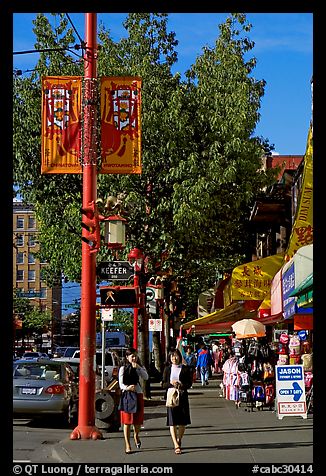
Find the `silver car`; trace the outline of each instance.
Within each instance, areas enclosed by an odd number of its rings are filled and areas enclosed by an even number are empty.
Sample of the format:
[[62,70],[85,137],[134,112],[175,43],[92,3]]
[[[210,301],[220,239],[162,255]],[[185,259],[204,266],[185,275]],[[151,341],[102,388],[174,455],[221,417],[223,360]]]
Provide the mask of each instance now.
[[33,417],[51,415],[57,415],[68,424],[72,423],[76,416],[78,411],[78,381],[71,367],[66,362],[57,362],[45,359],[36,361],[24,360],[13,361],[13,411],[14,417]]
[[[108,382],[114,378],[118,378],[119,368],[121,367],[122,363],[119,357],[115,352],[106,350],[104,355],[105,369],[105,377]],[[102,365],[102,352],[100,349],[96,349],[96,363],[101,373]],[[77,349],[70,358],[72,359],[76,358],[80,359],[80,349]],[[66,361],[69,362],[69,359]]]

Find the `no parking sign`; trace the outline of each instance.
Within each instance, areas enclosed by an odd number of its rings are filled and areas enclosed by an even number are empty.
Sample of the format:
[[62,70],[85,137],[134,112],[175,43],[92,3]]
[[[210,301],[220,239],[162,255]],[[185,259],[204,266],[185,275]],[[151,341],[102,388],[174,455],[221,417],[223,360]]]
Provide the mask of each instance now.
[[302,416],[303,418],[307,418],[307,414],[305,392],[303,365],[286,365],[276,366],[276,390],[277,406],[278,418],[281,419],[285,416]]
[[162,319],[149,319],[148,322],[149,327],[149,331],[162,331]]

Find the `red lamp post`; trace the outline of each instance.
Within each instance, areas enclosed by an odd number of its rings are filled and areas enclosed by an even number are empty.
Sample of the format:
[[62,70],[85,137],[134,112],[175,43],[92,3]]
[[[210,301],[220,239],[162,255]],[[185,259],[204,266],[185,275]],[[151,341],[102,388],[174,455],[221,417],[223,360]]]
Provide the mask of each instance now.
[[[95,425],[95,370],[94,363],[95,349],[96,297],[96,253],[91,253],[87,238],[86,214],[83,214],[83,237],[87,239],[82,241],[82,266],[81,299],[80,348],[79,408],[78,413],[78,425],[70,435],[70,439],[102,439],[102,434]],[[84,153],[83,160],[83,209],[85,210],[96,200],[97,186],[97,167],[95,142],[94,137],[96,130],[96,107],[94,99],[95,89],[95,83],[97,75],[97,30],[96,26],[97,18],[97,13],[85,13],[86,50],[84,65],[85,98],[84,105],[83,146]]]
[[[144,256],[141,250],[137,248],[133,248],[128,255],[128,261],[134,265],[135,274],[134,275],[134,287],[139,287],[140,282],[139,279],[139,273],[141,270],[143,264]],[[133,333],[133,348],[137,350],[138,348],[138,308],[135,307],[134,310]],[[142,300],[142,295],[141,298]]]

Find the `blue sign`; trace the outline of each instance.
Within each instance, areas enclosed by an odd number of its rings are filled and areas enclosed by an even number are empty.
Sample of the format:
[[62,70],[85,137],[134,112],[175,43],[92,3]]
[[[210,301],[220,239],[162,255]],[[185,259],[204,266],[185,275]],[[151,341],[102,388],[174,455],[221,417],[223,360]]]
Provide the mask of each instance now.
[[277,366],[277,379],[280,381],[286,381],[301,380],[303,379],[302,366],[297,366],[285,365],[283,366]]
[[280,395],[293,396],[293,400],[296,401],[300,400],[300,398],[303,392],[303,390],[297,382],[293,382],[292,387],[293,388],[285,388],[280,390],[279,393]]
[[289,295],[295,288],[295,281],[294,262],[282,275],[282,283],[283,301],[284,317],[285,319],[289,318],[296,313],[296,301],[295,297],[290,297]]

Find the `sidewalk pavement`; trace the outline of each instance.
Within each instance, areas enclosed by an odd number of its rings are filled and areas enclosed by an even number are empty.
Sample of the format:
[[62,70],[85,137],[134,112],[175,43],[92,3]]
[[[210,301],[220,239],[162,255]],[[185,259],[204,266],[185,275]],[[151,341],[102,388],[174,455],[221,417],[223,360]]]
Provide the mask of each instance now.
[[61,463],[159,463],[164,464],[187,463],[285,463],[290,464],[313,463],[313,416],[309,414],[307,419],[291,416],[278,419],[277,414],[267,407],[261,410],[246,411],[246,405],[242,404],[238,410],[233,402],[220,397],[219,379],[213,375],[208,386],[203,387],[197,381],[189,391],[191,423],[187,428],[182,443],[182,455],[175,455],[169,429],[166,425],[166,403],[162,400],[163,392],[159,384],[151,384],[151,399],[145,402],[145,413],[144,424],[140,434],[142,445],[140,450],[134,448],[133,454],[125,454],[122,428],[117,432],[103,432],[103,440],[69,440],[70,431],[65,439],[50,448],[51,457]]

